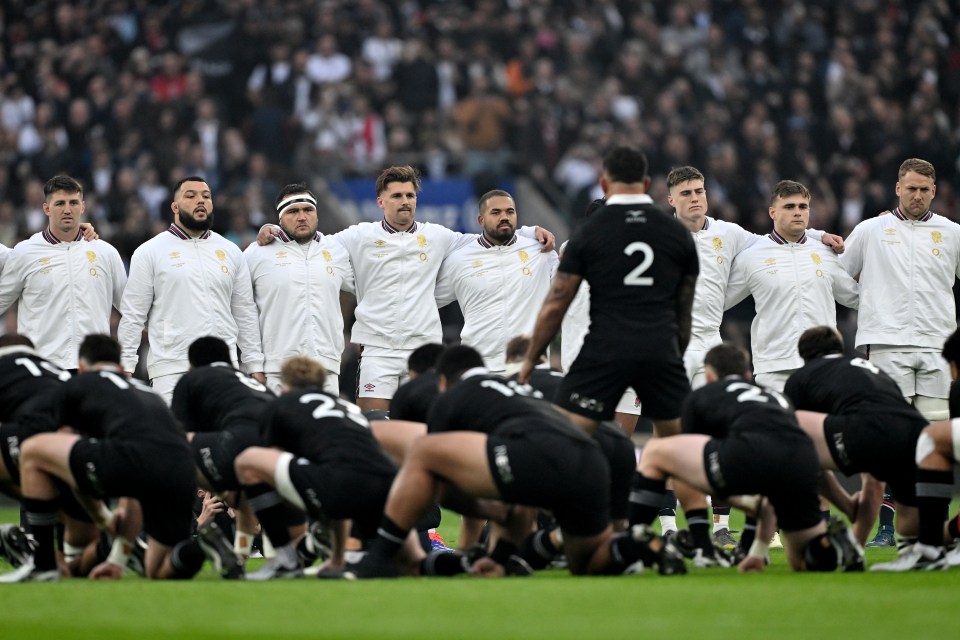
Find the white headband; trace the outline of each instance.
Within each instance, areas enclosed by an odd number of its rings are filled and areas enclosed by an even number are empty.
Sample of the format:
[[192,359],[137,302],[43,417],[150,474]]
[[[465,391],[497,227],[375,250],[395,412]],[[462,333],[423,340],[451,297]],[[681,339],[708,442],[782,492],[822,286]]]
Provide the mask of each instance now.
[[317,208],[317,203],[314,197],[306,193],[298,193],[300,194],[295,194],[281,201],[277,206],[278,217],[283,216],[284,210],[295,204],[304,203],[312,204],[315,209]]

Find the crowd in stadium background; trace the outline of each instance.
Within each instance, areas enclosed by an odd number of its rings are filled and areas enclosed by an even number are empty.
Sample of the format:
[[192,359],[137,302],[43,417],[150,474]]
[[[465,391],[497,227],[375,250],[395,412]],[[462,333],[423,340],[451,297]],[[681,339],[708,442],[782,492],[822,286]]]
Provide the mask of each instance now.
[[272,200],[281,185],[302,179],[318,190],[349,176],[372,179],[384,165],[412,163],[430,178],[463,175],[485,185],[499,176],[528,176],[566,219],[575,220],[596,193],[600,157],[614,142],[627,141],[644,149],[650,158],[654,200],[666,203],[664,176],[674,166],[693,164],[706,174],[712,214],[760,233],[768,230],[767,199],[775,182],[786,177],[810,185],[813,198],[810,226],[845,235],[860,221],[892,205],[898,164],[906,157],[925,157],[938,169],[938,189],[934,211],[960,221],[960,3],[955,0],[696,0],[678,1],[602,0],[309,0],[148,2],[144,0],[10,1],[3,3],[0,75],[0,241],[9,247],[44,226],[41,184],[56,173],[70,173],[86,186],[87,217],[127,261],[135,248],[169,224],[170,185],[183,175],[203,174],[214,190],[217,207],[215,229],[244,247],[263,221],[272,221]]

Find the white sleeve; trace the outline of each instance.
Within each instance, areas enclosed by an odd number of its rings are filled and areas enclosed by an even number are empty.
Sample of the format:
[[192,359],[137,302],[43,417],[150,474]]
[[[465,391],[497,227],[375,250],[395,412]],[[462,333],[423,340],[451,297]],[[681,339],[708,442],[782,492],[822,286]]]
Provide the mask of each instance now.
[[836,301],[842,305],[853,309],[857,309],[859,304],[859,285],[855,279],[845,270],[837,257],[832,252],[828,255],[837,262],[831,265],[833,273],[832,276],[833,294]]
[[111,253],[111,266],[113,278],[113,286],[112,305],[119,311],[121,307],[123,293],[127,282],[127,275],[125,267],[118,252],[114,247]]
[[726,290],[724,308],[726,311],[746,298],[751,293],[749,286],[747,274],[747,265],[749,261],[737,256],[733,261]]
[[262,372],[264,368],[264,363],[258,313],[254,298],[250,272],[245,258],[241,255],[237,261],[238,270],[234,277],[234,285],[231,300],[231,310],[238,327],[238,333],[237,344],[241,351],[241,369],[246,373]]
[[866,223],[861,221],[854,229],[844,243],[845,248],[844,253],[839,256],[841,264],[848,274],[856,278],[860,275],[863,265],[865,233],[864,227]]
[[155,267],[152,255],[141,249],[136,250],[131,260],[130,271],[120,304],[121,317],[117,333],[122,352],[122,365],[126,371],[132,373],[136,368],[138,361],[138,352],[146,322],[154,300],[154,291]]
[[20,269],[18,255],[17,251],[10,251],[8,255],[8,259],[0,276],[0,314],[2,314],[15,302],[20,298],[24,284],[20,274]]
[[356,286],[355,275],[352,261],[347,255],[346,257],[345,265],[342,270],[343,274],[342,276],[341,289],[343,291],[356,295]]
[[455,288],[456,264],[454,255],[448,255],[443,261],[440,268],[435,288],[435,297],[438,309],[454,302],[457,298]]

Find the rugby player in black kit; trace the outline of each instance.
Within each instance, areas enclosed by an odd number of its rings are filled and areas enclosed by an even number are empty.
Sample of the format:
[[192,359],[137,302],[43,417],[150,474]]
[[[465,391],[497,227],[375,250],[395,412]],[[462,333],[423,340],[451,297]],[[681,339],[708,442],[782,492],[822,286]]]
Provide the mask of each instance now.
[[117,578],[121,576],[141,526],[149,538],[143,567],[148,578],[188,578],[199,572],[207,552],[225,577],[239,577],[243,572],[218,529],[211,527],[201,531],[200,544],[191,535],[196,484],[194,466],[185,436],[161,398],[148,387],[121,373],[119,344],[107,335],[88,335],[80,346],[80,373],[57,389],[47,431],[68,425],[75,433],[39,433],[22,442],[20,462],[23,504],[37,547],[34,555],[15,571],[0,577],[0,582],[43,581],[59,578],[53,546],[54,530],[60,505],[60,481],[73,489],[84,503],[89,498],[128,497],[122,520],[90,507],[96,523],[117,537],[109,559],[93,569],[91,577]]
[[710,349],[705,358],[707,385],[693,392],[684,403],[681,436],[651,440],[643,450],[639,466],[640,476],[631,499],[638,521],[652,522],[658,512],[667,479],[679,479],[713,496],[735,500],[734,504],[746,506],[754,501],[741,501],[738,496],[762,495],[756,505],[763,520],[746,558],[738,565],[741,570],[763,570],[769,540],[777,525],[782,529],[789,563],[794,570],[831,571],[839,566],[849,571],[863,570],[863,552],[841,520],[831,520],[829,528],[821,516],[817,492],[819,466],[813,442],[800,428],[788,402],[777,393],[758,386],[748,379],[748,356],[740,347],[724,344]]

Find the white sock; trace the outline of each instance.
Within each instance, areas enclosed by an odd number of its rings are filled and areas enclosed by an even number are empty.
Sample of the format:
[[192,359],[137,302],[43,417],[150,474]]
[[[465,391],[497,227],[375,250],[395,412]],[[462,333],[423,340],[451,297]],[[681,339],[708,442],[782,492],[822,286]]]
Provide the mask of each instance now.
[[662,533],[674,532],[678,530],[676,523],[676,516],[659,516],[659,519],[661,526]]
[[725,529],[729,529],[729,515],[714,516],[714,524],[713,528],[715,532]]

